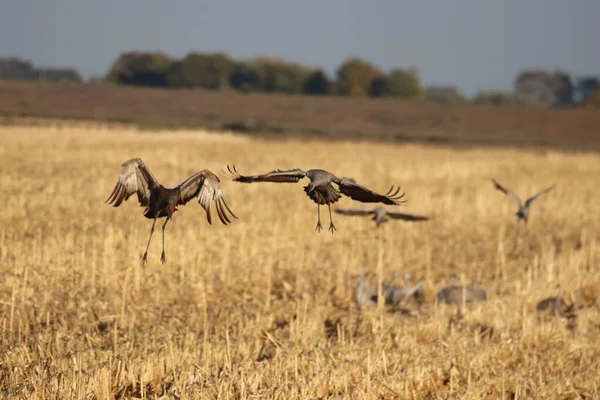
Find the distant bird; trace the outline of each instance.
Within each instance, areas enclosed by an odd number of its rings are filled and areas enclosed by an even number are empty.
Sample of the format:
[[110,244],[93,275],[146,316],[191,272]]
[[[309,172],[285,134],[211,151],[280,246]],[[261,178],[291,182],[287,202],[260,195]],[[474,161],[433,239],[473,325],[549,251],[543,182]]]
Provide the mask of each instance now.
[[377,299],[378,297],[376,289],[368,286],[364,280],[367,268],[364,264],[361,273],[358,279],[358,284],[356,296],[355,300],[357,304],[360,308],[377,305]]
[[550,315],[558,315],[562,317],[571,318],[574,316],[575,309],[576,307],[576,303],[568,304],[562,299],[561,294],[561,289],[560,285],[557,285],[557,295],[552,297],[545,298],[539,301],[536,306],[536,310],[541,313],[546,313]]
[[499,190],[505,194],[510,195],[516,202],[519,208],[515,215],[517,216],[517,222],[523,220],[526,225],[528,220],[530,210],[530,206],[534,203],[533,202],[544,195],[556,185],[553,185],[545,189],[531,197],[526,200],[524,204],[522,204],[520,198],[513,192],[505,188],[498,183],[495,179],[491,179],[495,186],[495,188]]
[[408,278],[408,274],[406,274],[404,278],[405,280],[405,287],[395,285],[389,286],[385,288],[385,304],[390,305],[394,307],[398,307],[400,306],[411,297],[415,295],[421,288],[425,281],[423,280],[419,281],[415,286],[411,286],[410,282]]
[[359,209],[335,209],[334,211],[339,214],[351,216],[364,216],[373,215],[372,220],[376,221],[376,226],[380,228],[380,225],[388,221],[389,218],[394,219],[398,219],[410,221],[423,221],[431,219],[425,216],[419,216],[396,211],[392,211],[382,207],[375,207],[377,208]]
[[[262,182],[291,183],[295,183],[307,176],[311,180],[304,188],[305,193],[317,204],[318,214],[318,222],[315,229],[319,232],[322,228],[320,217],[320,205],[327,205],[329,210],[330,222],[329,230],[333,233],[336,229],[332,220],[330,205],[336,202],[342,197],[340,193],[344,194],[355,200],[362,202],[369,203],[379,202],[390,205],[396,205],[400,204],[399,200],[404,197],[405,193],[399,194],[400,190],[399,186],[394,192],[394,186],[384,195],[376,193],[367,188],[356,183],[354,179],[345,177],[339,178],[327,171],[319,169],[312,169],[305,171],[300,169],[282,170],[275,170],[261,175],[247,176],[240,175],[234,166],[230,167],[228,164],[227,168],[230,174],[234,175],[234,181],[245,183]],[[332,184],[339,186],[337,191]]]
[[224,225],[231,222],[226,212],[227,210],[234,218],[238,219],[226,203],[219,182],[219,178],[212,172],[206,169],[196,173],[188,178],[175,188],[165,188],[157,181],[148,168],[140,158],[133,158],[123,163],[118,180],[113,190],[105,202],[117,207],[135,193],[141,206],[145,207],[144,216],[149,219],[153,219],[153,223],[145,252],[142,258],[142,263],[147,262],[147,254],[157,218],[167,218],[162,227],[162,248],[161,263],[166,262],[164,247],[164,232],[167,224],[177,210],[177,206],[184,205],[192,199],[197,197],[200,205],[205,209],[208,222],[212,225],[211,206],[214,201],[217,214]]
[[447,304],[461,305],[463,301],[463,295],[465,303],[483,301],[487,300],[487,293],[479,284],[474,287],[464,287],[456,285],[456,283],[452,283],[451,285],[438,291],[437,298],[438,302],[444,302]]

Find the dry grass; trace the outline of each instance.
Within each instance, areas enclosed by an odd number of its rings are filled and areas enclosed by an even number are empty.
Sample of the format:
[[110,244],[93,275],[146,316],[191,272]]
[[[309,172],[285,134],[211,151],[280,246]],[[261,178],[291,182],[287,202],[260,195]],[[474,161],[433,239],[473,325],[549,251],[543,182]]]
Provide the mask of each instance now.
[[[3,398],[358,398],[600,398],[600,311],[593,305],[578,311],[575,325],[559,318],[538,319],[535,302],[554,293],[558,281],[568,295],[581,287],[592,300],[600,289],[599,254],[600,215],[598,178],[600,155],[513,150],[458,150],[376,144],[321,144],[317,142],[266,142],[199,132],[146,132],[98,129],[7,127],[0,129],[0,180],[4,195],[0,216],[0,289],[1,325],[0,392]],[[166,229],[167,264],[160,266],[160,236],[154,236],[146,266],[139,264],[151,223],[133,199],[116,209],[103,204],[116,180],[121,162],[136,156],[142,157],[160,182],[171,187],[199,169],[208,168],[219,173],[226,163],[235,163],[242,174],[260,172],[275,168],[322,167],[384,192],[392,184],[400,184],[407,193],[407,211],[434,215],[434,221],[416,224],[391,222],[377,233],[373,221],[334,215],[338,233],[315,233],[316,207],[302,192],[302,184],[241,184],[221,179],[226,198],[240,219],[229,226],[209,226],[199,205],[191,203],[181,209]],[[375,285],[376,271],[389,280],[395,270],[426,279],[430,291],[454,272],[469,283],[481,280],[489,293],[488,302],[470,306],[459,316],[451,306],[427,304],[421,312],[408,315],[379,308],[360,311],[353,303],[356,279],[364,262],[369,266],[368,282]],[[491,175],[524,197],[554,182],[557,188],[533,206],[529,230],[517,232],[512,201],[492,188]],[[357,205],[344,198],[338,206]]]

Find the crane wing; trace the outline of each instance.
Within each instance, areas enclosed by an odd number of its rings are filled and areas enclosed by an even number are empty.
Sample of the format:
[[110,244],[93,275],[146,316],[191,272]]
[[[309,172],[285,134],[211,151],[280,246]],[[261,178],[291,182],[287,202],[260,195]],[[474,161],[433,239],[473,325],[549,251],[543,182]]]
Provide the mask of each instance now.
[[345,215],[356,216],[364,216],[372,214],[375,210],[376,209],[335,209],[334,211],[339,214]]
[[513,192],[512,191],[505,188],[501,185],[494,179],[493,178],[491,179],[495,186],[495,188],[499,190],[505,194],[511,196],[515,201],[518,205],[520,207],[522,207],[521,201],[517,195]]
[[265,182],[288,183],[295,183],[306,176],[306,172],[299,169],[283,170],[274,170],[264,174],[248,176],[240,175],[234,166],[229,166],[228,164],[227,168],[230,174],[234,177],[233,180],[239,182],[247,183],[258,182]]
[[355,200],[362,202],[379,202],[390,205],[397,205],[406,201],[399,201],[406,193],[399,194],[400,190],[399,187],[394,190],[394,186],[384,195],[375,192],[361,185],[357,184],[355,180],[350,178],[336,178],[332,181],[337,184],[340,192]]
[[556,185],[552,185],[552,186],[547,188],[542,191],[531,197],[526,200],[525,205],[526,207],[530,206],[533,202],[544,195],[552,189]]
[[386,215],[393,219],[398,219],[410,221],[420,221],[429,220],[430,218],[431,217],[423,216],[419,216],[407,213],[392,211],[387,210]]
[[150,199],[150,194],[152,190],[158,188],[160,185],[143,161],[139,158],[133,158],[123,163],[118,180],[111,193],[105,202],[111,204],[117,208],[122,202],[127,200],[132,194],[137,194],[138,200],[141,206],[148,207]]
[[231,222],[227,214],[227,212],[236,219],[238,218],[231,210],[227,204],[223,195],[220,185],[220,179],[213,172],[205,169],[189,177],[178,186],[180,192],[177,205],[184,205],[197,196],[199,204],[205,209],[209,224],[212,224],[211,207],[214,202],[219,218],[224,225]]

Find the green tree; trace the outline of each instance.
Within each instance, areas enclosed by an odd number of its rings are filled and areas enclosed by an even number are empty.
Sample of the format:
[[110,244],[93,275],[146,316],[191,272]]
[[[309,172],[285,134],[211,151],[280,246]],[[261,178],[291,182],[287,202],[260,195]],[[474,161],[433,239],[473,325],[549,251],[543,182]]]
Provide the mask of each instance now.
[[371,88],[371,95],[378,97],[391,97],[412,99],[420,97],[423,95],[420,79],[416,71],[411,69],[393,69],[389,74],[377,77],[372,81]]
[[256,69],[261,83],[260,86],[262,90],[267,92],[290,93],[300,93],[303,91],[305,82],[310,73],[309,69],[301,64],[276,58],[266,57],[259,57],[249,61]]
[[519,73],[514,82],[515,92],[516,95],[535,98],[537,102],[556,105],[567,105],[573,103],[575,92],[575,87],[570,77],[567,73],[560,71],[551,72],[543,70],[526,70]]
[[304,83],[304,93],[318,95],[322,95],[330,93],[330,80],[324,71],[320,69],[314,71],[309,75]]
[[589,94],[585,100],[581,103],[580,107],[585,108],[587,108],[600,109],[600,86],[598,86],[594,91]]
[[170,87],[197,87],[212,90],[219,90],[229,87],[229,79],[237,64],[224,53],[198,53],[194,52],[189,54],[182,60],[173,64],[168,76],[168,82]]
[[257,68],[254,66],[244,62],[240,62],[236,64],[229,81],[231,86],[238,91],[247,92],[262,91],[262,83]]
[[39,71],[35,68],[31,62],[15,58],[2,58],[0,61],[0,79],[7,80],[15,80],[34,81],[39,79]]
[[340,66],[336,72],[337,80],[337,90],[339,95],[354,96],[368,96],[371,92],[373,81],[378,78],[384,75],[382,71],[371,63],[354,57],[347,60]]
[[168,77],[173,67],[175,60],[161,52],[127,52],[121,54],[111,67],[107,75],[107,80],[117,83],[124,84],[141,86],[164,87],[168,87]]

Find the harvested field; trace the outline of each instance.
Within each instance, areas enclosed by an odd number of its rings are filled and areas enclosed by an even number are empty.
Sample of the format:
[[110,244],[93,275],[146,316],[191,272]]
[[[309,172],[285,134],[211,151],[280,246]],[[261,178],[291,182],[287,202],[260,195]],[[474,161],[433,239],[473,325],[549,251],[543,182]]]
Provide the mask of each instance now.
[[6,122],[14,121],[15,117],[43,117],[47,118],[121,122],[156,128],[202,127],[279,138],[306,136],[324,139],[362,139],[408,143],[413,142],[427,142],[452,145],[525,146],[600,150],[600,113],[593,110],[569,109],[542,109],[501,106],[479,106],[468,104],[447,104],[410,101],[262,94],[221,93],[199,90],[174,90],[111,86],[78,86],[36,83],[0,82],[0,114]]
[[[222,133],[87,127],[0,127],[0,180],[5,198],[0,213],[0,306],[1,312],[0,393],[3,398],[241,398],[303,399],[308,398],[495,398],[600,398],[600,310],[594,302],[600,290],[600,185],[600,156],[590,153],[487,148],[457,149],[407,144],[300,141],[267,141]],[[303,184],[237,183],[226,179],[220,169],[233,162],[241,173],[261,173],[276,168],[323,168],[385,193],[391,184],[401,185],[409,202],[400,210],[432,216],[434,220],[416,223],[390,221],[377,231],[371,219],[334,215],[337,233],[324,232],[315,232],[316,206],[302,191]],[[219,174],[226,199],[239,219],[226,227],[216,220],[210,226],[201,207],[193,201],[178,210],[166,231],[167,264],[160,265],[160,229],[151,243],[147,265],[139,263],[151,225],[134,197],[117,209],[104,204],[117,179],[122,162],[140,156],[163,185],[172,186],[205,167]],[[389,281],[394,272],[411,273],[414,280],[425,279],[426,299],[420,311],[411,303],[403,313],[381,305],[360,310],[354,303],[358,275],[364,263],[368,266],[367,282],[374,287],[379,277]],[[453,272],[467,284],[481,281],[488,294],[488,301],[467,305],[464,311],[432,301],[438,283],[446,284]],[[513,200],[492,188],[491,176],[525,197],[555,182],[556,188],[533,206],[528,229],[516,227]],[[577,289],[583,294],[574,318],[539,317],[535,303],[555,293],[560,282],[564,299],[570,304]],[[334,208],[362,205],[344,197]]]

